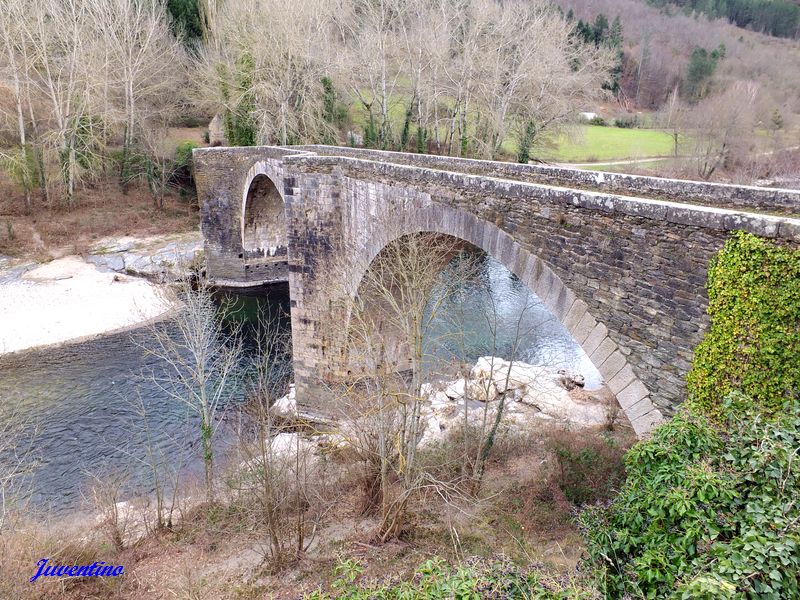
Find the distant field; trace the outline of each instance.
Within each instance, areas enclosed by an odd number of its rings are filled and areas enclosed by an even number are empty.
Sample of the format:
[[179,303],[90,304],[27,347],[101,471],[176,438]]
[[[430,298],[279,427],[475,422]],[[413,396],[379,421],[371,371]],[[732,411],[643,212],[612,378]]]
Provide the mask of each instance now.
[[648,129],[627,129],[589,125],[581,126],[581,133],[573,139],[562,134],[555,142],[555,149],[541,151],[542,159],[562,162],[593,162],[653,157],[670,156],[673,151],[673,141],[670,135],[664,131]]
[[[590,125],[580,125],[577,135],[569,136],[565,134],[559,136],[546,148],[534,153],[535,158],[559,162],[591,162],[656,157],[670,157],[673,152],[673,142],[671,136],[664,131],[652,129],[628,129]],[[395,135],[402,129],[407,105],[400,101],[396,101],[388,108]],[[349,108],[350,118],[357,132],[361,134],[366,124],[366,112],[359,103],[353,102]],[[509,135],[502,143],[501,154],[512,160],[516,157],[518,146],[517,136]],[[447,133],[445,125],[439,130],[443,139]],[[369,97],[368,90],[361,90],[364,96]],[[413,127],[410,135],[416,134]]]

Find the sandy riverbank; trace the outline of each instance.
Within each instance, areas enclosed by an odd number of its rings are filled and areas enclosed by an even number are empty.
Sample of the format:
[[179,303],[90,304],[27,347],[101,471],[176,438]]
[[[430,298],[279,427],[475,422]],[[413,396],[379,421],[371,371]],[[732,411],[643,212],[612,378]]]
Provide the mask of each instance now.
[[160,287],[143,279],[100,269],[77,256],[68,256],[28,270],[23,266],[0,273],[0,354],[94,337],[135,326],[166,315],[174,308],[174,303],[163,294]]

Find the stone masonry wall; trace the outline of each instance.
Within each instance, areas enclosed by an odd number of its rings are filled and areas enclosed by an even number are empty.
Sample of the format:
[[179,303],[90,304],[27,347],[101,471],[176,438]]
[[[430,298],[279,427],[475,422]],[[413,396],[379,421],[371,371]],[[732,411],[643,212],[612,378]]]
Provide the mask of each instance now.
[[[246,195],[252,181],[259,175],[268,176],[283,198],[283,157],[298,152],[274,147],[219,148],[201,149],[193,151],[193,162],[198,198],[201,210],[201,228],[205,242],[205,252],[209,279],[221,285],[236,286],[257,285],[267,282],[286,281],[288,271],[287,250],[278,242],[274,257],[263,251],[254,252],[249,248],[244,248],[242,230]],[[282,239],[286,234],[280,226],[276,230]]]
[[[800,242],[800,221],[773,217],[750,217],[735,213],[654,201],[638,202],[590,192],[571,191],[510,181],[500,182],[482,178],[388,164],[336,158],[300,157],[287,160],[302,173],[340,173],[344,199],[341,228],[327,244],[335,248],[338,242],[351,259],[364,265],[393,237],[384,230],[449,232],[481,246],[519,274],[513,260],[494,249],[491,242],[473,234],[465,237],[458,215],[469,215],[508,234],[519,248],[541,259],[607,331],[638,379],[644,383],[658,409],[668,415],[683,399],[685,375],[692,359],[692,349],[700,340],[707,324],[705,286],[707,262],[721,247],[731,230],[742,228],[764,236]],[[439,205],[457,209],[454,218],[434,209]],[[534,289],[545,300],[549,290]]]

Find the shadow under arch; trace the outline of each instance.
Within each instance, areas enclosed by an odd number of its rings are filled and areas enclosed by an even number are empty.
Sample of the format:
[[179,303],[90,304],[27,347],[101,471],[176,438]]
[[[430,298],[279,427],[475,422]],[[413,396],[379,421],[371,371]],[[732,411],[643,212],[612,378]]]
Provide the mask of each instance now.
[[513,237],[496,225],[457,208],[432,202],[403,212],[402,217],[392,221],[392,227],[373,227],[364,232],[358,253],[358,263],[350,278],[349,295],[354,298],[369,266],[386,246],[404,236],[423,233],[433,233],[457,238],[474,246],[495,259],[512,273],[536,295],[582,349],[599,372],[615,397],[638,435],[643,435],[664,418],[652,402],[650,392],[628,363],[626,355],[612,339],[606,326],[592,315],[587,304],[577,296],[543,260],[517,243]]
[[[454,236],[428,232],[421,232],[400,236],[390,242],[373,258],[357,286],[352,302],[346,307],[347,373],[349,377],[363,373],[362,363],[371,365],[372,372],[385,370],[403,372],[412,370],[412,350],[407,343],[408,338],[413,336],[413,324],[418,324],[424,337],[433,321],[422,315],[428,312],[432,293],[441,289],[444,282],[442,276],[445,272],[454,277],[446,286],[467,283],[475,273],[470,270],[449,272],[453,258],[466,250],[480,251],[476,247]],[[374,333],[381,342],[376,345],[369,345]]]
[[243,189],[241,216],[241,242],[245,259],[249,258],[286,256],[288,240],[287,227],[287,219],[284,199],[276,182],[277,176],[266,162],[258,161],[248,172]]

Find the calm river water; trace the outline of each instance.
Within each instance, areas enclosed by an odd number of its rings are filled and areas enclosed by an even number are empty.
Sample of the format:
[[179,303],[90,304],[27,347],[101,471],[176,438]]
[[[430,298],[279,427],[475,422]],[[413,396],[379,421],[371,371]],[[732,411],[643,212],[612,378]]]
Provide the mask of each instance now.
[[[60,511],[77,509],[87,502],[94,477],[125,477],[128,493],[149,491],[144,461],[148,438],[152,447],[189,473],[199,468],[199,453],[194,440],[198,426],[182,404],[172,401],[142,375],[165,367],[146,355],[139,344],[146,343],[147,330],[138,330],[56,348],[0,357],[0,423],[12,419],[26,423],[27,438],[23,441],[34,449],[36,463],[29,481],[33,502]],[[467,361],[489,353],[508,358],[516,346],[516,360],[576,369],[585,375],[588,387],[598,387],[602,380],[583,352],[529,290],[494,259],[485,258],[478,276],[463,288],[463,295],[444,304],[428,347],[440,358],[459,357]],[[276,286],[266,298],[240,297],[243,312],[252,314],[263,308],[288,310],[288,286]],[[464,335],[453,335],[456,330],[464,330]],[[245,395],[235,394],[234,403]]]

